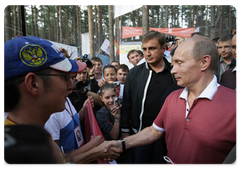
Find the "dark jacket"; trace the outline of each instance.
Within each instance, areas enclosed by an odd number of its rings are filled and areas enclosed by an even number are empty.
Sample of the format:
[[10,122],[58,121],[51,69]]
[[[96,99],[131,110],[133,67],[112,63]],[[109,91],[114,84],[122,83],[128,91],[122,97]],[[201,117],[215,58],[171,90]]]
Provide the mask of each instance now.
[[[144,63],[131,69],[129,72],[125,82],[122,107],[121,112],[121,132],[124,133],[130,133],[132,129],[134,133],[136,133],[140,131],[144,128],[142,125],[143,114],[144,112],[144,107],[148,89],[149,84],[150,84],[152,73],[153,72],[149,67],[147,62]],[[167,67],[168,71],[170,72],[171,68],[171,66],[165,58],[163,58],[166,64],[165,68]],[[161,97],[163,96],[159,96],[159,104],[161,104]],[[175,82],[175,78],[171,75],[173,80],[173,82]]]
[[[231,63],[229,69],[231,69],[235,68],[236,64],[236,62],[235,58],[231,58]],[[219,66],[216,72],[215,73],[216,77],[217,76],[218,83],[219,82],[221,77],[220,78],[219,72],[220,74],[220,70],[221,64],[219,64]],[[222,56],[219,56],[219,62],[221,57]]]

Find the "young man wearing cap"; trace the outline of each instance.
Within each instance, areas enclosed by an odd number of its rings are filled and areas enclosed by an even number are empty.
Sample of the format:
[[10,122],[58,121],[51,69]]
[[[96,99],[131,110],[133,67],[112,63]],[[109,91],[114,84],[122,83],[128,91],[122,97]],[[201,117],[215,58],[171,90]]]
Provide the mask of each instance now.
[[[33,125],[41,126],[42,128],[52,113],[61,111],[65,109],[66,98],[72,90],[72,83],[70,80],[70,73],[78,73],[86,68],[86,64],[84,63],[77,62],[73,60],[65,58],[64,56],[57,47],[48,41],[37,37],[24,36],[12,39],[4,44],[5,80],[5,112],[8,112],[8,116],[3,124],[8,125],[22,124]],[[79,162],[83,163],[95,160],[97,155],[100,158],[116,158],[114,152],[104,153],[103,148],[106,143],[103,143],[89,152],[76,156],[74,162]]]

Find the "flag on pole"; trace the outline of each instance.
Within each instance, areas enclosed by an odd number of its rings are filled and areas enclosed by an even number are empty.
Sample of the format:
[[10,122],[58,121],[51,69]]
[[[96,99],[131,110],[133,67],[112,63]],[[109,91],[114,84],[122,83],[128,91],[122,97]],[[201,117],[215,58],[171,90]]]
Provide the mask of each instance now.
[[[87,107],[86,105],[85,122],[85,133],[86,143],[90,141],[91,137],[92,136],[96,136],[101,135],[104,141],[105,141],[105,140],[99,127],[94,115],[92,108],[91,102],[89,98],[88,97]],[[107,164],[110,162],[98,159],[97,162],[99,164]]]
[[119,45],[114,39],[114,45],[116,48],[116,52],[119,56]]

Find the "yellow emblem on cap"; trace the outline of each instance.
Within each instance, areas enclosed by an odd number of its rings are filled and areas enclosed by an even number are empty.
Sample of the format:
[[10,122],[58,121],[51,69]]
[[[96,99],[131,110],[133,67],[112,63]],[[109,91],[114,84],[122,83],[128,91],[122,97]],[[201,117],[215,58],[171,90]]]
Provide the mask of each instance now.
[[19,54],[22,62],[27,65],[33,67],[38,67],[44,64],[47,60],[47,54],[45,50],[40,46],[36,44],[27,44],[21,49]]

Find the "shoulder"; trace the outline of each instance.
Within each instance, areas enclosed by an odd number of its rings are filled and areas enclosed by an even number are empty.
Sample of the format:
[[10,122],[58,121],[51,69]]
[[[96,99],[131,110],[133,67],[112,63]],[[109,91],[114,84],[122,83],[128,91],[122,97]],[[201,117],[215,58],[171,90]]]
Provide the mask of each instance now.
[[227,97],[231,97],[231,99],[234,98],[236,99],[236,91],[226,87],[222,85],[221,84],[218,88],[219,93],[226,96],[225,99]]

